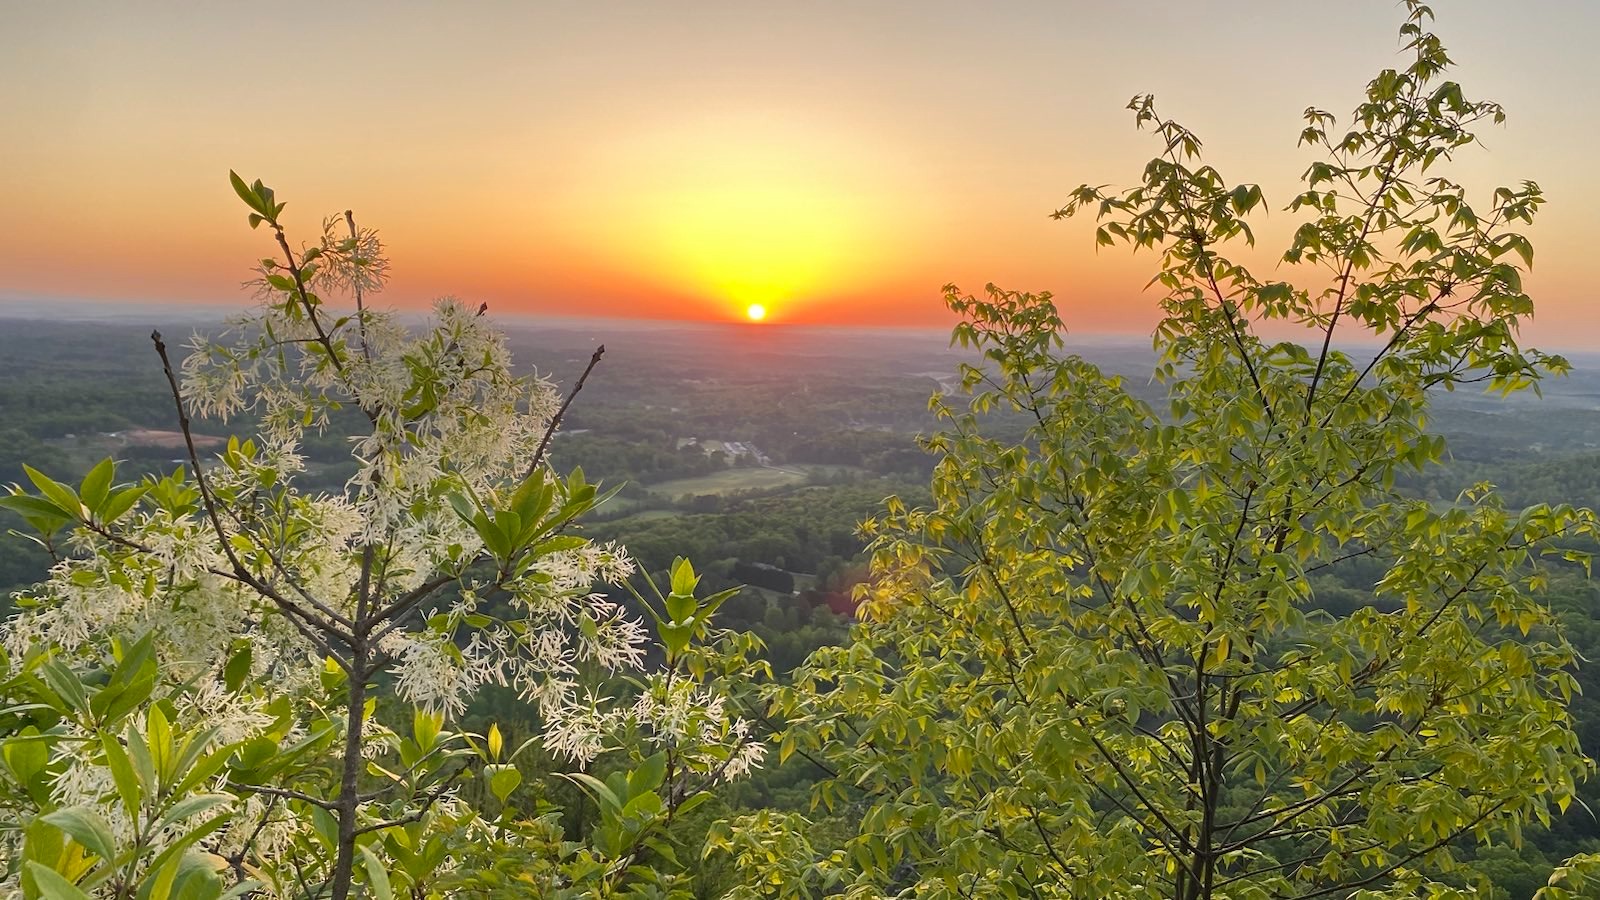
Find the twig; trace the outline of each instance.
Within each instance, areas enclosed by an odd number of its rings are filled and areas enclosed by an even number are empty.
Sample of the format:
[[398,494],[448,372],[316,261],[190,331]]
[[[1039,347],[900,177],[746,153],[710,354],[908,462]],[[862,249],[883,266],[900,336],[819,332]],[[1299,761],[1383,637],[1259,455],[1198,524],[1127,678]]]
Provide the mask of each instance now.
[[249,874],[244,867],[244,860],[252,849],[255,842],[270,823],[279,798],[271,795],[266,803],[266,807],[261,818],[249,835],[241,845],[237,852],[226,858],[238,881],[242,882],[246,880]]
[[530,477],[542,463],[549,443],[564,417],[567,410],[584,385],[589,375],[599,362],[605,351],[604,345],[600,345],[595,351],[583,372],[551,420],[542,437],[525,477]]
[[[322,632],[333,631],[331,625],[312,613],[297,606],[260,579],[251,574],[237,555],[217,513],[217,504],[205,477],[192,434],[191,425],[165,344],[158,330],[152,330],[151,337],[162,363],[164,372],[176,410],[189,461],[195,471],[196,482],[202,498],[202,504],[219,544],[234,572],[234,577],[286,611],[295,613]],[[324,643],[322,648],[338,659]],[[293,615],[288,615],[289,620],[299,626]],[[308,629],[301,628],[302,633],[310,637]]]
[[346,368],[331,338],[324,328],[305,284],[302,267],[296,260],[288,242],[284,230],[275,222],[271,222],[275,237],[283,252],[298,293],[299,303],[316,335],[318,343],[324,348],[333,367],[337,373],[343,376]]
[[165,344],[159,331],[152,330],[151,338],[162,363],[164,372],[176,410],[189,461],[194,469],[197,484],[202,497],[204,509],[214,529],[218,542],[237,573],[244,578],[248,578],[248,572],[238,558],[217,514],[215,501],[207,484],[192,435],[190,422]]
[[[268,541],[261,541],[256,544],[267,556],[282,577],[283,581],[309,605],[332,621],[351,631],[355,628],[355,622],[313,597],[292,574],[283,560],[272,548]],[[240,529],[244,530],[245,524],[239,515],[229,510],[229,516]],[[326,628],[329,633],[337,634],[336,629]],[[319,627],[324,627],[322,622],[317,622]]]
[[[371,357],[367,334],[362,285],[359,277],[352,279],[353,294],[357,312],[358,331],[361,341],[361,349],[364,360],[370,363]],[[353,217],[353,210],[347,209],[344,213],[344,217],[347,224],[354,249],[359,249],[359,233]]]
[[232,788],[270,796],[302,801],[332,812],[336,809],[336,804],[298,791],[267,786],[247,784],[229,780],[225,783]]
[[375,823],[356,829],[354,833],[357,836],[368,833],[401,826],[419,821],[430,811],[432,806],[448,791],[458,777],[466,771],[467,767],[463,766],[450,775],[445,781],[429,792],[420,808],[401,818]]

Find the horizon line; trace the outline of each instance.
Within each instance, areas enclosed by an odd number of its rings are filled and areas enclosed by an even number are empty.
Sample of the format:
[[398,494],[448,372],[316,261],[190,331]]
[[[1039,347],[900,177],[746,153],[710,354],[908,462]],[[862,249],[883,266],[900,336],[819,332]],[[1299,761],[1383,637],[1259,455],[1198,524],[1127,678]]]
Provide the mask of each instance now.
[[[544,325],[577,330],[606,325],[632,330],[644,328],[674,328],[740,330],[754,334],[763,331],[808,332],[896,332],[911,335],[950,337],[951,325],[904,324],[859,324],[769,321],[756,323],[731,318],[724,320],[622,315],[577,316],[568,314],[512,311],[502,313],[490,305],[487,313],[497,321],[512,326]],[[100,312],[105,317],[95,320],[102,324],[143,313],[162,312],[187,315],[188,319],[218,319],[244,311],[249,306],[215,301],[111,299],[62,295],[24,295],[0,290],[0,319],[63,322],[55,306],[63,303]],[[1083,330],[1067,327],[1064,332],[1070,342],[1077,338],[1108,347],[1135,344],[1148,349],[1153,333]],[[1541,348],[1562,355],[1600,356],[1600,348],[1547,345]],[[407,320],[427,317],[429,309],[392,306],[386,309]],[[1367,341],[1334,341],[1335,347],[1363,349],[1383,344],[1382,338],[1374,337]]]

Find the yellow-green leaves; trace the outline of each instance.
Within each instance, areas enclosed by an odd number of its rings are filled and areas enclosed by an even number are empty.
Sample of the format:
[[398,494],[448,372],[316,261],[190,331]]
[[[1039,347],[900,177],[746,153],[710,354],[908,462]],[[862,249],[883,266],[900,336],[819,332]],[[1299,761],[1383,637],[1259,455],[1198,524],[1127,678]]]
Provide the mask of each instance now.
[[393,900],[393,891],[387,870],[381,858],[370,847],[364,846],[360,848],[363,869],[367,876],[370,895],[376,900]]
[[500,731],[498,723],[492,723],[486,738],[486,746],[491,760],[499,760],[503,749],[503,737]]
[[680,557],[675,559],[669,571],[669,593],[662,595],[659,588],[651,583],[661,610],[634,590],[633,594],[656,621],[658,633],[669,664],[676,662],[695,640],[705,636],[715,613],[727,600],[738,593],[739,588],[733,588],[702,598],[695,595],[700,579],[689,560]]
[[108,458],[100,462],[87,473],[77,489],[53,479],[30,466],[24,465],[23,470],[39,494],[29,494],[14,486],[8,496],[0,496],[0,507],[18,514],[34,529],[47,537],[69,523],[79,523],[95,526],[108,526],[120,519],[149,489],[149,485],[129,486],[113,489],[114,463]]
[[108,863],[116,858],[115,842],[111,829],[102,816],[93,810],[81,808],[63,808],[41,816],[41,821],[61,829],[86,848]]
[[666,806],[658,790],[662,786],[667,768],[667,754],[659,753],[639,761],[631,771],[616,771],[603,780],[584,773],[573,773],[562,775],[584,790],[597,804],[602,821],[595,835],[596,847],[608,857],[614,858],[621,855],[627,847],[644,844],[661,825]]
[[[1573,655],[1537,596],[1536,551],[1597,533],[1593,512],[1539,509],[1514,517],[1480,490],[1451,505],[1408,500],[1396,483],[1445,459],[1445,440],[1428,429],[1429,392],[1479,382],[1504,394],[1534,386],[1566,361],[1519,347],[1516,327],[1533,307],[1521,280],[1533,248],[1507,226],[1529,221],[1543,200],[1535,185],[1499,189],[1485,205],[1441,172],[1499,110],[1438,77],[1449,64],[1422,4],[1406,3],[1408,65],[1380,72],[1348,119],[1308,108],[1299,140],[1316,151],[1287,210],[1298,219],[1273,282],[1227,256],[1265,203],[1255,184],[1232,182],[1202,161],[1200,140],[1140,94],[1128,106],[1159,146],[1128,190],[1082,185],[1055,216],[1094,215],[1096,245],[1154,250],[1161,307],[1152,403],[1059,347],[1062,323],[1048,295],[945,289],[957,343],[983,357],[960,372],[966,402],[943,396],[930,509],[891,508],[871,523],[872,577],[853,646],[817,652],[773,704],[792,724],[780,739],[780,756],[806,751],[838,772],[817,797],[866,806],[850,858],[879,884],[912,870],[928,894],[1106,896],[1316,896],[1358,892],[1393,875],[1396,892],[1448,894],[1419,867],[1448,862],[1438,847],[1511,836],[1560,807],[1588,771],[1566,713]],[[1283,341],[1277,319],[1308,329],[1309,341]]]
[[274,192],[258,179],[252,183],[247,184],[236,172],[230,170],[229,174],[230,182],[236,194],[252,211],[248,217],[249,226],[254,229],[264,222],[275,227],[278,223],[278,218],[286,204],[276,202]]
[[483,499],[460,492],[450,493],[449,501],[458,516],[473,527],[491,556],[504,567],[525,568],[541,557],[584,546],[589,542],[582,537],[558,533],[612,494],[599,495],[595,485],[585,482],[581,468],[577,469],[563,481],[552,481],[545,469],[538,469],[522,480],[506,498],[498,503],[492,498]]
[[31,860],[26,863],[27,870],[38,889],[40,896],[47,900],[91,900],[90,896],[54,870]]

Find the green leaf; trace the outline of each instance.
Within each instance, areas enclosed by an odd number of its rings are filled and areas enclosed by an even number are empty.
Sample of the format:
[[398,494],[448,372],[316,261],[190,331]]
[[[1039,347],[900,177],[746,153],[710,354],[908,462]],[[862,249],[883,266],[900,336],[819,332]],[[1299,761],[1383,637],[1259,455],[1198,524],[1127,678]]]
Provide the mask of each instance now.
[[484,542],[485,546],[496,559],[503,562],[509,559],[512,549],[510,538],[499,528],[498,523],[499,515],[492,521],[484,512],[480,511],[474,515],[472,523],[476,532]]
[[131,818],[136,817],[142,803],[143,791],[128,756],[116,735],[103,731],[100,736],[102,747],[119,796],[122,801],[124,810]]
[[110,861],[116,858],[115,841],[110,827],[97,812],[79,807],[70,807],[53,811],[41,817],[46,822],[62,830],[83,846],[93,852],[103,860]]
[[491,792],[499,802],[504,803],[510,795],[520,784],[523,777],[521,773],[514,765],[506,764],[486,765],[484,769]]
[[158,784],[166,784],[173,773],[172,766],[176,759],[175,736],[168,719],[160,704],[151,705],[146,714],[146,735],[150,757],[155,775],[159,778]]
[[676,811],[677,815],[684,815],[713,798],[713,794],[707,791],[701,791],[688,797],[679,804]]
[[55,527],[47,529],[40,527],[41,531],[51,531],[74,518],[55,503],[45,498],[21,494],[0,497],[0,508],[9,510],[22,516],[38,527],[37,521],[56,521]]
[[507,510],[497,510],[494,515],[494,526],[500,537],[505,550],[495,554],[501,558],[509,558],[512,552],[521,546],[520,540],[523,530],[523,519],[517,513]]
[[158,780],[155,762],[150,749],[146,744],[145,737],[137,729],[130,727],[126,747],[133,769],[146,796],[155,796],[159,791],[160,785]]
[[230,183],[238,196],[250,207],[259,212],[264,211],[260,197],[256,193],[236,172],[229,170]]
[[81,890],[55,870],[30,860],[25,864],[31,874],[43,900],[92,900],[89,895]]
[[81,714],[90,712],[90,705],[82,684],[77,675],[58,660],[53,659],[40,667],[40,673],[42,678],[71,711]]
[[740,588],[734,587],[713,594],[700,601],[698,620],[704,624],[725,602],[740,593]]
[[589,543],[588,539],[574,535],[558,535],[547,539],[533,546],[532,553],[536,556],[543,556],[558,552],[580,548]]
[[448,495],[448,501],[455,512],[464,522],[472,523],[478,509],[467,496],[459,492],[453,492]]
[[25,463],[22,468],[36,488],[62,512],[75,521],[83,518],[83,506],[72,489],[51,479]]
[[106,687],[90,698],[90,709],[100,727],[113,728],[123,717],[146,701],[154,689],[157,672],[150,635],[146,635],[124,652]]
[[222,827],[231,817],[225,813],[183,833],[163,850],[149,865],[147,871],[157,873],[153,881],[147,877],[145,888],[141,888],[141,897],[144,890],[148,888],[150,900],[160,900],[170,896],[172,887],[183,867],[183,856],[190,847]]
[[84,506],[92,513],[98,516],[107,498],[114,474],[114,462],[108,457],[94,466],[81,482],[79,489],[79,495]]
[[232,802],[237,798],[229,794],[202,794],[184,798],[167,809],[161,817],[160,824],[166,826]]
[[674,659],[687,649],[693,634],[694,626],[690,624],[675,624],[671,622],[662,622],[657,627],[658,633],[662,640],[669,661]]
[[147,485],[125,487],[113,492],[99,510],[99,515],[102,522],[108,524],[112,523],[118,520],[137,503],[140,498],[150,489]]
[[261,882],[247,879],[233,886],[219,896],[214,900],[237,900],[261,891],[263,886]]
[[253,659],[253,645],[246,639],[240,642],[238,647],[229,658],[224,668],[224,682],[227,689],[230,693],[237,693],[244,685],[251,671]]
[[670,587],[672,594],[693,595],[699,580],[691,563],[685,558],[679,557],[674,560],[670,570]]
[[664,602],[668,620],[673,623],[680,624],[688,623],[693,617],[698,608],[698,602],[692,594],[674,591],[666,597]]
[[585,773],[556,773],[562,777],[578,785],[586,790],[596,799],[603,810],[615,815],[620,813],[623,807],[622,801],[614,791],[604,783]]
[[362,855],[364,869],[367,873],[369,885],[373,896],[378,900],[393,900],[392,887],[386,870],[381,860],[368,846],[361,846],[360,850]]
[[418,707],[413,712],[413,720],[412,727],[413,739],[421,751],[425,753],[432,751],[436,745],[443,726],[443,714],[436,711],[431,711]]
[[648,791],[652,791],[661,785],[665,775],[667,761],[665,753],[657,753],[642,761],[628,776],[629,795],[635,795]]

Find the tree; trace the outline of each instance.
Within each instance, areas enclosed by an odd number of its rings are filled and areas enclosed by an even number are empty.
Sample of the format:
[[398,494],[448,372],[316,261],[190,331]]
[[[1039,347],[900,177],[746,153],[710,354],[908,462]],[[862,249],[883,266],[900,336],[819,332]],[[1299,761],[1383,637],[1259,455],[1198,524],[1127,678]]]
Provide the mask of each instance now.
[[[605,497],[579,470],[559,476],[545,459],[549,442],[603,347],[564,400],[547,381],[514,377],[503,341],[477,310],[443,300],[420,332],[366,305],[388,269],[377,236],[346,215],[328,219],[316,243],[294,250],[272,189],[232,176],[252,227],[267,226],[278,256],[260,261],[260,307],[233,323],[230,344],[199,338],[179,366],[159,333],[152,336],[187,445],[188,470],[121,485],[109,459],[73,486],[27,468],[32,491],[16,487],[0,503],[29,521],[56,562],[49,580],[19,595],[20,614],[0,629],[0,801],[18,827],[0,831],[0,873],[31,896],[208,899],[250,892],[344,900],[360,881],[368,896],[514,893],[580,897],[676,888],[666,828],[721,783],[758,764],[763,750],[722,690],[756,677],[755,640],[713,630],[710,617],[731,592],[697,598],[698,576],[684,559],[671,565],[669,593],[638,601],[656,620],[655,632],[603,589],[627,584],[634,567],[623,548],[577,534],[578,520]],[[524,776],[517,757],[536,743],[598,807],[579,844],[565,840],[558,809],[509,802]],[[357,410],[364,428],[352,441],[356,472],[338,492],[303,491],[302,443],[342,410]],[[517,749],[495,727],[477,735],[447,728],[482,685],[513,687],[537,715],[540,730]],[[231,441],[215,462],[200,458],[189,417],[244,415],[259,421],[258,439]],[[415,713],[381,715],[395,695]],[[348,294],[353,308],[334,312],[327,297]]]
[[[1231,184],[1202,160],[1200,140],[1139,95],[1129,107],[1163,147],[1130,191],[1080,187],[1056,216],[1094,213],[1097,243],[1156,251],[1164,316],[1155,335],[1165,407],[1140,402],[1118,379],[1063,351],[1062,324],[1048,294],[946,292],[959,344],[982,351],[984,365],[963,367],[967,407],[938,404],[950,428],[927,443],[939,458],[929,508],[892,502],[874,522],[873,570],[855,643],[821,650],[773,700],[790,723],[779,753],[804,753],[831,774],[819,796],[830,805],[859,804],[860,831],[849,846],[865,884],[927,896],[1267,898],[1456,896],[1446,883],[1460,845],[1518,841],[1522,827],[1567,804],[1589,770],[1567,716],[1575,656],[1537,594],[1546,580],[1538,559],[1558,539],[1596,534],[1594,513],[1559,505],[1509,513],[1483,485],[1440,507],[1405,498],[1393,485],[1398,473],[1437,464],[1445,443],[1426,429],[1430,394],[1477,383],[1507,394],[1567,368],[1564,360],[1520,347],[1516,326],[1533,311],[1520,280],[1533,248],[1514,228],[1531,221],[1543,198],[1536,184],[1498,188],[1482,206],[1439,172],[1501,108],[1469,99],[1443,75],[1450,63],[1423,4],[1410,0],[1401,34],[1409,62],[1374,78],[1344,130],[1329,113],[1309,108],[1300,142],[1317,154],[1287,210],[1303,218],[1282,260],[1297,281],[1259,279],[1227,253],[1254,238],[1248,220],[1265,202],[1255,184]],[[1382,563],[1376,603],[1339,618],[1318,612],[1310,577],[1363,558]],[[992,410],[1023,417],[1027,434],[1010,442],[985,434]],[[1268,339],[1300,326],[1309,343]]]

